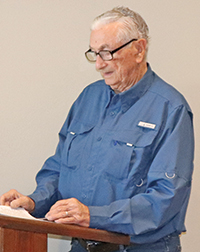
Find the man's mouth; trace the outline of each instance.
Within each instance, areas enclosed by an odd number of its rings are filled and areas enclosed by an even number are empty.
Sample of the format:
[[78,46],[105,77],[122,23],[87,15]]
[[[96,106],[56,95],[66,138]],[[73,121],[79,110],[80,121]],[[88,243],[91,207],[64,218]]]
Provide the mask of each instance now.
[[110,77],[113,73],[113,71],[105,71],[107,72],[102,72],[102,76],[105,78],[106,78]]

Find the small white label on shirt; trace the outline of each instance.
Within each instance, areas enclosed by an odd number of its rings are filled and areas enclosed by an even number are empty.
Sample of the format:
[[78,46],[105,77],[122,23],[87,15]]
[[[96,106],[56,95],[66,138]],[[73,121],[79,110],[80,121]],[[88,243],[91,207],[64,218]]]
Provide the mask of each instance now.
[[126,143],[126,145],[132,147],[133,145],[134,144],[128,143]]
[[72,135],[76,135],[74,134],[76,133],[71,131],[70,134]]
[[146,128],[155,129],[156,125],[157,124],[153,124],[145,122],[140,121],[138,124],[138,126],[140,126]]

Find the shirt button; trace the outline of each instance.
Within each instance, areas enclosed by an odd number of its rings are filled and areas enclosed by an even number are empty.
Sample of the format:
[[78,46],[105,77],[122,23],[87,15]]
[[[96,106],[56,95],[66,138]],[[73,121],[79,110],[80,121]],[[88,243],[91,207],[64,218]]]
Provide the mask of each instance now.
[[97,141],[101,141],[102,139],[102,137],[98,137],[97,140]]
[[92,171],[94,167],[94,165],[88,167],[88,171]]
[[84,194],[82,194],[82,198],[83,196],[84,200],[87,196]]
[[113,117],[115,116],[115,112],[113,111],[109,114]]

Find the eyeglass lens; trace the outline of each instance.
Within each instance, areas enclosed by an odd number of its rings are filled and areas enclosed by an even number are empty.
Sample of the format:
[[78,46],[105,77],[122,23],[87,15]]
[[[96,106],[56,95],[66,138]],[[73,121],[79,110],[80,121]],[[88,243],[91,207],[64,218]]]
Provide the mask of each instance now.
[[112,58],[112,54],[108,51],[101,51],[98,53],[97,53],[93,51],[87,51],[86,54],[87,59],[90,61],[95,62],[98,54],[103,60],[108,61],[106,60],[111,60]]

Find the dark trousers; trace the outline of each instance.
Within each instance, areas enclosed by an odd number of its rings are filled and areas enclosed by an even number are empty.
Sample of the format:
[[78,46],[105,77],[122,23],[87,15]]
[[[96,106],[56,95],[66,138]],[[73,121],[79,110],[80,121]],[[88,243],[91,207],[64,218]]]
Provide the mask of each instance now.
[[[181,251],[180,240],[179,236],[177,234],[174,234],[167,236],[154,243],[142,244],[138,244],[131,246],[125,246],[127,247],[120,246],[120,250],[112,252],[179,252]],[[87,252],[80,244],[77,240],[73,240],[72,242],[72,246],[70,252]]]

